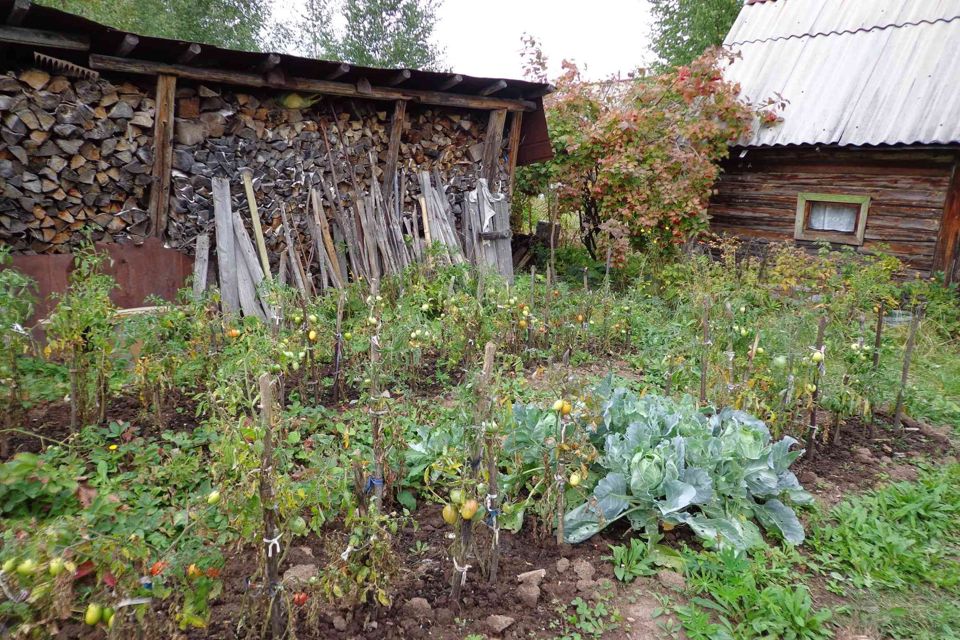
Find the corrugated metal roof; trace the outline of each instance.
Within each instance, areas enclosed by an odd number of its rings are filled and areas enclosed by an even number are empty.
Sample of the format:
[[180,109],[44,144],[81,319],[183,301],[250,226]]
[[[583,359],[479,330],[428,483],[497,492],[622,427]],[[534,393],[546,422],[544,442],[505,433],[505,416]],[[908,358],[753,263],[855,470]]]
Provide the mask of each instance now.
[[756,126],[753,135],[741,143],[750,146],[805,144],[865,145],[896,144],[948,144],[960,141],[960,0],[783,0],[745,5],[724,44],[742,57],[728,66],[724,77],[741,85],[741,95],[755,103],[779,95],[789,102],[782,112],[783,122],[767,126]]

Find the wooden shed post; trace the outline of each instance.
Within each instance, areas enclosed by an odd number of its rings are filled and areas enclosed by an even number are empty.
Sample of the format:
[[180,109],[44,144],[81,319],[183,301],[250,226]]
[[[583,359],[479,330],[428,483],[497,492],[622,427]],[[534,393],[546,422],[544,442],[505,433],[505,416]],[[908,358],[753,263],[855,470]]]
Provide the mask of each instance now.
[[166,229],[167,223],[172,164],[176,83],[176,75],[161,74],[157,76],[154,127],[154,162],[152,172],[154,180],[150,195],[149,208],[153,234],[162,239]]
[[508,176],[509,183],[507,193],[508,197],[512,203],[513,194],[515,182],[515,174],[520,143],[523,113],[521,112],[514,112],[511,121],[511,125],[509,137]]
[[387,157],[383,174],[383,182],[382,189],[383,199],[387,207],[393,207],[392,200],[395,184],[397,165],[406,109],[406,100],[397,100],[394,104],[394,111],[392,116],[390,134],[388,145]]
[[497,193],[494,183],[497,173],[499,156],[503,138],[503,132],[506,116],[506,109],[497,109],[490,111],[487,128],[485,134],[481,165],[481,177],[486,179],[491,193]]

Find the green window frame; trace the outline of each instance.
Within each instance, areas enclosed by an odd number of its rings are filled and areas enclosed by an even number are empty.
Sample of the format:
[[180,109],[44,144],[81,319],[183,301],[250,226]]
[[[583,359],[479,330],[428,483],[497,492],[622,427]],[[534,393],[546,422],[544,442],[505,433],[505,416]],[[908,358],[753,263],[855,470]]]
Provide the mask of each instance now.
[[[798,194],[796,213],[794,238],[798,240],[815,241],[823,241],[834,243],[860,246],[864,243],[865,228],[871,200],[870,196],[802,192]],[[812,208],[815,203],[838,203],[850,205],[858,205],[853,231],[849,232],[830,230],[819,230],[810,227],[810,219]]]

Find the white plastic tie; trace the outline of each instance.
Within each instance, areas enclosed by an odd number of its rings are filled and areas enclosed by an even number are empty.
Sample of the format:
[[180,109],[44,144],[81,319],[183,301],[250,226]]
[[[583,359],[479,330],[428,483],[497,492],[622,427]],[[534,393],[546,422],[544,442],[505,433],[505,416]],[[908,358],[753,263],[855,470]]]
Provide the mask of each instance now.
[[498,498],[498,494],[491,494],[487,493],[485,500],[485,507],[488,511],[492,510],[493,506],[493,501]]
[[354,548],[352,545],[348,545],[346,549],[340,554],[340,558],[344,561],[347,561],[349,555],[353,552]]
[[278,532],[274,538],[264,538],[263,541],[267,546],[267,557],[272,558],[275,553],[280,554],[280,539],[282,535],[282,532]]
[[453,558],[453,562],[455,570],[460,573],[461,577],[461,587],[465,585],[468,571],[473,566],[469,564],[466,564],[462,566],[457,562],[456,558]]

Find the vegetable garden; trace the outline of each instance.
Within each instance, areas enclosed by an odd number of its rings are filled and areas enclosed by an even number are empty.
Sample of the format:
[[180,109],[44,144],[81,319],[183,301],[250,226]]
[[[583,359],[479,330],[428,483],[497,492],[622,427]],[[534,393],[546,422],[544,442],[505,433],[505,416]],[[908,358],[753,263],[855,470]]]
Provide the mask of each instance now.
[[3,458],[0,474],[2,624],[11,637],[718,638],[829,638],[860,631],[882,637],[955,637],[959,630],[957,546],[960,530],[960,467],[952,456],[951,432],[930,425],[960,425],[960,311],[955,292],[933,281],[904,278],[896,259],[775,247],[754,258],[727,241],[679,257],[632,259],[613,270],[570,248],[510,285],[467,267],[417,267],[370,287],[361,280],[342,293],[304,300],[278,283],[268,292],[282,319],[275,325],[220,315],[215,291],[135,316],[117,315],[109,296],[114,283],[100,272],[101,256],[90,250],[78,254],[70,285],[43,327],[43,342],[25,328],[32,313],[31,283],[12,269],[1,270]]

